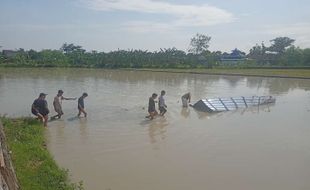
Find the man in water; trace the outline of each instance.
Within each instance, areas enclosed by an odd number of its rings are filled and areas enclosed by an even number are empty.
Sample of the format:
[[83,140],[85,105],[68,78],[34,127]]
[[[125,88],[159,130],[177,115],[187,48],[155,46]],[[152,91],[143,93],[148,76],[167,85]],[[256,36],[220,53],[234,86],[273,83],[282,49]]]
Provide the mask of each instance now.
[[59,120],[63,114],[64,114],[62,110],[62,104],[61,106],[62,100],[76,100],[76,98],[69,98],[63,97],[63,93],[65,93],[61,90],[58,90],[58,94],[54,97],[54,99],[53,103],[54,109],[57,113],[57,115],[51,117],[51,119],[56,119],[57,116]]
[[84,100],[88,95],[88,94],[84,92],[80,98],[78,100],[78,108],[79,112],[78,113],[78,117],[80,117],[81,113],[83,113],[85,118],[86,116],[87,118],[87,113],[85,112],[84,105]]
[[45,99],[47,94],[43,93],[40,93],[39,97],[35,100],[34,101],[32,105],[32,110],[31,108],[32,113],[38,117],[38,119],[40,119],[43,123],[45,128],[47,126],[48,116],[49,111],[47,101]]
[[167,105],[165,103],[164,95],[167,93],[163,90],[162,89],[161,94],[158,100],[159,100],[158,104],[161,117],[162,116],[164,116],[164,115],[167,111]]
[[183,106],[184,107],[188,107],[188,103],[190,103],[191,99],[191,95],[189,91],[188,93],[184,94],[181,98]]
[[158,95],[155,93],[153,93],[151,97],[149,99],[149,103],[148,108],[149,116],[146,116],[146,118],[150,118],[152,120],[158,113],[155,108],[155,99],[156,99]]

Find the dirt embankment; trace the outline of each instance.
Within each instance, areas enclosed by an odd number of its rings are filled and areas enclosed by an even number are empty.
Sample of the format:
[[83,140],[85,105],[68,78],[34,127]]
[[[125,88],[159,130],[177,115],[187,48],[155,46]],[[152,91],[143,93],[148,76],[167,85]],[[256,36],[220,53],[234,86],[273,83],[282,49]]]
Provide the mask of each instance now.
[[20,188],[19,187],[14,169],[12,163],[6,142],[6,139],[1,121],[0,122],[0,190],[17,190]]

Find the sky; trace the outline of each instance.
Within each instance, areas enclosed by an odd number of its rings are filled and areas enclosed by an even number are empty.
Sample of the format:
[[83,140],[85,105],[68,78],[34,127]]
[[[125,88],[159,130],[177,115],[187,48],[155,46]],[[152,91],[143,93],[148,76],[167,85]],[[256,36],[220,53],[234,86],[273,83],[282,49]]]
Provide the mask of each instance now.
[[189,47],[190,39],[198,33],[207,35],[211,37],[209,50],[228,52],[236,48],[246,52],[256,44],[265,43],[267,47],[272,39],[285,36],[296,40],[294,45],[304,48],[310,48],[310,0],[193,0],[189,1],[181,0],[0,0],[0,46],[0,50],[23,48],[27,50],[32,49],[38,50],[47,49],[59,49],[63,43],[73,43],[81,46],[88,51],[94,50],[107,52],[122,49],[138,49],[152,51],[157,51],[164,48],[175,48],[186,51]]

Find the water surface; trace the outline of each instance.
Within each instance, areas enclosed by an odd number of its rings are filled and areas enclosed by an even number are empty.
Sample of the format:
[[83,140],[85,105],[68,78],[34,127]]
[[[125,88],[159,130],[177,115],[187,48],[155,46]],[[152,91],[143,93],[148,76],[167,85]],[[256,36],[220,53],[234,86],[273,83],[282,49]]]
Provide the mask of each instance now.
[[[49,149],[59,165],[70,170],[71,177],[75,181],[83,180],[86,189],[97,190],[136,190],[140,189],[151,190],[165,189],[170,190],[204,189],[221,190],[225,189],[236,190],[244,189],[259,190],[310,190],[310,80],[269,78],[215,76],[205,75],[160,73],[131,71],[79,69],[6,69],[0,68],[0,113],[15,116],[30,116],[30,106],[40,92],[48,93],[47,99],[53,116],[52,101],[58,89],[64,90],[64,97],[79,97],[84,91],[90,95],[85,100],[86,111],[89,113],[88,118],[77,119],[77,101],[63,101],[64,117],[60,120],[50,122],[46,131]],[[274,95],[277,99],[276,104],[216,114],[199,113],[191,108],[185,109],[181,107],[180,97],[189,90],[192,94],[193,102],[203,98],[262,95]],[[166,100],[168,111],[165,117],[159,117],[152,121],[146,120],[148,97],[154,92],[160,93],[161,90],[166,90]]]

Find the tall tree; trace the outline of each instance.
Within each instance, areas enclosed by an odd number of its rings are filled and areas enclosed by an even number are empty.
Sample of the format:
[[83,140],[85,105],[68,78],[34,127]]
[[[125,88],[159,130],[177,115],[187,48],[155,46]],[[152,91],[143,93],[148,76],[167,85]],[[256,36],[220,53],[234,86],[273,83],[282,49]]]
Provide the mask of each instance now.
[[82,49],[82,46],[72,44],[72,43],[70,44],[64,43],[60,49],[62,51],[67,54],[70,53],[76,52],[83,53],[87,50]]
[[303,65],[308,66],[310,66],[310,48],[307,48],[303,50]]
[[250,50],[248,55],[246,56],[249,58],[255,60],[257,64],[261,65],[269,63],[268,62],[268,55],[266,53],[266,49],[267,49],[264,44],[264,42],[262,42],[261,45],[257,44],[253,47]]
[[197,33],[191,40],[190,45],[189,52],[195,54],[200,54],[205,51],[209,48],[209,43],[211,39],[211,37],[206,35]]
[[281,64],[287,66],[301,66],[303,63],[303,50],[298,47],[292,46],[287,49],[286,50],[281,59]]
[[278,37],[269,41],[273,44],[267,49],[270,51],[275,52],[281,54],[283,54],[284,53],[286,48],[292,46],[295,40],[288,37]]
[[257,44],[249,50],[249,52],[248,57],[254,59],[258,59],[262,56],[263,52],[262,47],[259,45]]

